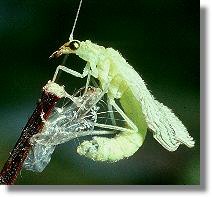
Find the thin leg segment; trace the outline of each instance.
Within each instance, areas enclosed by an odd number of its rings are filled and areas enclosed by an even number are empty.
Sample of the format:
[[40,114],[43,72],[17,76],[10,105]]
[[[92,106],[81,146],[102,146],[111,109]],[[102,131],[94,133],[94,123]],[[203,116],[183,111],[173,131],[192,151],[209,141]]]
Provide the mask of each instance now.
[[102,128],[114,130],[124,132],[133,132],[134,134],[135,131],[131,129],[117,126],[109,125],[105,124],[95,123],[94,126]]
[[73,70],[61,65],[60,64],[57,68],[53,77],[53,81],[52,79],[53,83],[55,81],[58,74],[59,70],[61,70],[74,76],[79,78],[83,78],[88,75],[88,74],[87,70],[84,70],[83,74],[82,74],[78,72]]
[[109,98],[107,103],[108,105],[108,107],[109,115],[111,119],[112,125],[116,126],[116,123],[114,114],[112,106],[109,101]]
[[136,125],[132,122],[130,118],[127,117],[127,116],[122,110],[116,103],[114,99],[111,99],[110,102],[111,104],[116,110],[123,118],[132,129],[136,132],[138,132],[138,129]]
[[89,72],[87,75],[87,79],[85,88],[85,92],[87,92],[90,82],[91,76]]

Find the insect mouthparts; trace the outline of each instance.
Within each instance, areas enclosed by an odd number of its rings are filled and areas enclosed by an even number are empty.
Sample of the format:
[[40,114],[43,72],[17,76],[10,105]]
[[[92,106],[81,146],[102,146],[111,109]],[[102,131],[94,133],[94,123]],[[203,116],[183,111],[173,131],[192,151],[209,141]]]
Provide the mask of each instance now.
[[53,52],[49,57],[49,59],[56,58],[57,58],[62,55],[62,52],[57,50],[58,51]]

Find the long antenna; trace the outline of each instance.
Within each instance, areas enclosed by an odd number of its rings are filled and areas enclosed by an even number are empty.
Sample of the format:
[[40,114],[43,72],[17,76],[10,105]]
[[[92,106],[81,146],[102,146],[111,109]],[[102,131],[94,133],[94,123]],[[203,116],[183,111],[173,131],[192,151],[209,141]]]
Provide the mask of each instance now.
[[79,6],[77,11],[74,23],[72,29],[71,33],[69,37],[69,40],[72,41],[73,39],[73,35],[76,24],[79,14],[81,8],[82,0],[80,0]]

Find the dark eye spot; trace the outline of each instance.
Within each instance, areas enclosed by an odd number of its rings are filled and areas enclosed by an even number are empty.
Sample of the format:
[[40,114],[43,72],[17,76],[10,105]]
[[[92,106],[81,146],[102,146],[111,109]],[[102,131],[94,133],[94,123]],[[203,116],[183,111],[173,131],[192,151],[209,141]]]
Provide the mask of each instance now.
[[78,49],[80,46],[80,42],[78,41],[72,41],[71,43],[70,41],[69,48],[74,51]]

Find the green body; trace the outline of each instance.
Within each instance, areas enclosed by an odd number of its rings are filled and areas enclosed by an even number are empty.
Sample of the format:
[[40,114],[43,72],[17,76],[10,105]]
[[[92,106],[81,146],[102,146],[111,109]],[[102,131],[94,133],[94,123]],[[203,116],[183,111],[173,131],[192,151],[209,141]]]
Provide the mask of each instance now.
[[[116,161],[133,155],[143,143],[147,130],[147,125],[153,132],[153,137],[165,148],[170,151],[174,151],[178,148],[180,144],[184,144],[190,147],[194,147],[194,140],[189,134],[186,128],[170,109],[161,103],[157,101],[147,88],[141,77],[125,59],[121,55],[119,52],[111,48],[105,48],[88,40],[84,42],[75,41],[71,41],[60,48],[57,54],[65,54],[74,53],[87,62],[86,66],[84,69],[83,74],[78,73],[70,69],[63,69],[71,74],[82,78],[88,75],[88,73],[99,80],[102,90],[106,92],[110,102],[112,105],[126,121],[126,126],[129,130],[125,132],[121,132],[113,138],[108,138],[94,137],[92,141],[84,141],[78,148],[78,153],[94,160],[108,161]],[[75,50],[73,50],[68,46],[76,42],[78,42],[79,47]],[[121,102],[122,110],[116,103],[117,99]]]
[[123,94],[120,100],[121,105],[124,110],[124,111],[127,115],[133,122],[137,127],[138,129],[138,131],[141,135],[144,141],[146,135],[147,129],[148,127],[146,122],[145,119],[144,115],[142,111],[142,107],[140,102],[134,97],[130,89],[127,89]]

